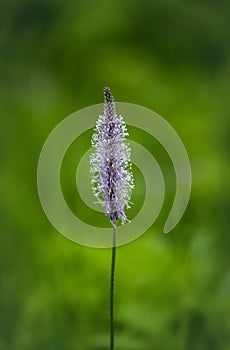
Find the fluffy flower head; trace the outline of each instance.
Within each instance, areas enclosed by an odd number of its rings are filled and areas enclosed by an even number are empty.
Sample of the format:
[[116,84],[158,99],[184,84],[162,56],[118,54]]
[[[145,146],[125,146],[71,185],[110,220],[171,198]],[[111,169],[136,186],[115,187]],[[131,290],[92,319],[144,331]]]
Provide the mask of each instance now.
[[133,181],[133,177],[131,169],[130,154],[130,146],[125,142],[125,138],[128,134],[126,126],[123,117],[116,115],[114,99],[109,87],[104,87],[104,111],[103,115],[99,116],[94,133],[92,137],[92,146],[94,147],[94,151],[90,158],[92,178],[92,186],[94,194],[97,198],[97,202],[101,204],[104,208],[105,213],[109,218],[112,224],[115,225],[118,218],[124,223],[127,219],[125,212],[125,208],[129,208],[130,202],[131,191],[134,186]]

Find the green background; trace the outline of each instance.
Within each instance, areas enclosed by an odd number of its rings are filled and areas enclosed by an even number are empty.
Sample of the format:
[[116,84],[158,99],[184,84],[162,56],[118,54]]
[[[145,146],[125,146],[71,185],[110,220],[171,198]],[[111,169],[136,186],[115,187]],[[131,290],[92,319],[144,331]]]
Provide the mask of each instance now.
[[[152,227],[140,238],[125,246],[118,248],[116,271],[116,350],[225,350],[230,349],[230,276],[229,256],[230,246],[229,223],[230,198],[228,154],[229,150],[230,32],[230,4],[228,0],[213,1],[151,0],[81,1],[65,0],[1,0],[0,7],[0,109],[1,120],[0,171],[0,228],[0,350],[76,350],[108,350],[108,319],[110,250],[87,248],[67,240],[52,227],[41,208],[36,188],[36,170],[39,154],[46,137],[59,122],[76,110],[103,101],[102,87],[109,84],[117,101],[123,101],[142,105],[159,113],[177,130],[188,152],[192,167],[193,183],[191,198],[185,214],[178,226],[168,235],[163,234],[163,226],[171,206],[175,189],[175,176],[170,159],[160,145],[140,131],[139,137],[142,144],[151,150],[161,166],[165,177],[167,194],[162,212]],[[70,206],[76,206],[70,162],[63,176],[63,183]],[[134,193],[138,208],[143,197],[143,186],[137,185]],[[81,141],[83,149],[90,142],[89,135]],[[139,184],[143,179],[139,175]]]

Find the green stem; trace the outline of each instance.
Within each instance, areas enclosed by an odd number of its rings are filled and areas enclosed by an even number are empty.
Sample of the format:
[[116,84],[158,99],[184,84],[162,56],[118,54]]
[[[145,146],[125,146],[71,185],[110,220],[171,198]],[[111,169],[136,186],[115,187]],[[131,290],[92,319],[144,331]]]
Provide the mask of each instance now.
[[114,284],[115,270],[116,250],[116,225],[114,225],[113,228],[113,242],[112,251],[111,270],[110,289],[110,350],[114,350]]

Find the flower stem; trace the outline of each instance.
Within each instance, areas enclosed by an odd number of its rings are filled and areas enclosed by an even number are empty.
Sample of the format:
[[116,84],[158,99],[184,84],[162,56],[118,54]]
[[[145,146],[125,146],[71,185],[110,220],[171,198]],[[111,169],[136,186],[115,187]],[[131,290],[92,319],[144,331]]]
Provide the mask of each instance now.
[[110,289],[110,350],[114,350],[114,284],[115,270],[116,250],[116,225],[113,225],[113,242],[112,251],[111,270]]

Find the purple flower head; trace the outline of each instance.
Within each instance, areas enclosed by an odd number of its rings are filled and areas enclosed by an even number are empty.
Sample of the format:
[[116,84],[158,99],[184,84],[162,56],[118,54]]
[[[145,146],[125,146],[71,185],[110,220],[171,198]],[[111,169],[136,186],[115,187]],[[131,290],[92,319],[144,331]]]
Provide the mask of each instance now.
[[125,207],[129,209],[131,191],[134,186],[130,158],[130,146],[125,142],[125,138],[128,134],[126,126],[122,116],[117,116],[115,109],[115,103],[109,87],[104,87],[104,114],[98,118],[96,125],[95,131],[92,137],[92,145],[94,148],[94,152],[90,158],[93,191],[98,203],[100,203],[104,208],[105,213],[109,218],[112,224],[115,225],[118,218],[122,219],[122,223],[126,222],[127,218],[125,212]]

